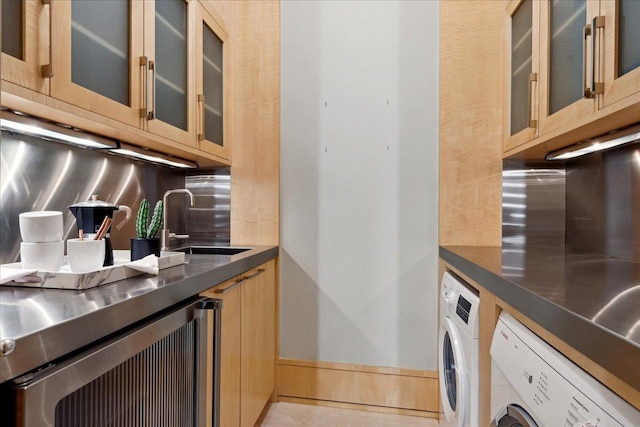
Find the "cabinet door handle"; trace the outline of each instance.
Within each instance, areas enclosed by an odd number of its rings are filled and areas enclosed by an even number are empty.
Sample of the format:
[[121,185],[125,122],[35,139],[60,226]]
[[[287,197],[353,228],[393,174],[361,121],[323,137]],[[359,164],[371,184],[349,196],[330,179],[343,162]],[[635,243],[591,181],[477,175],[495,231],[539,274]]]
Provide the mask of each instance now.
[[222,294],[233,289],[234,288],[247,281],[254,278],[259,275],[265,272],[266,270],[261,268],[257,270],[254,274],[248,276],[242,277],[228,287],[219,289],[218,288],[214,289],[214,293],[222,293]]
[[266,270],[261,268],[256,271],[257,272],[249,276],[243,277],[243,280],[249,280],[265,272]]
[[205,138],[205,98],[204,94],[198,94],[198,100],[200,116],[200,133],[197,134],[198,141],[203,141]]
[[533,119],[533,92],[532,87],[534,82],[537,82],[537,73],[530,73],[528,77],[528,86],[527,97],[528,110],[529,128],[537,128],[538,124],[537,123],[537,119]]
[[152,80],[152,93],[151,110],[147,114],[147,120],[154,120],[155,116],[156,104],[156,74],[155,65],[154,61],[149,60],[148,63],[148,68],[152,74],[151,82]]
[[144,82],[143,84],[144,88],[143,95],[143,108],[140,108],[140,118],[147,118],[148,100],[148,74],[149,70],[148,63],[148,59],[145,55],[140,58],[140,65],[143,69]]
[[597,29],[604,29],[605,25],[605,20],[604,16],[597,16],[593,18],[591,26],[591,56],[592,62],[591,66],[592,70],[591,75],[591,85],[590,90],[592,97],[596,94],[604,94],[604,83],[600,82],[596,82],[596,46],[598,38],[597,37]]
[[214,293],[221,294],[225,293],[229,291],[238,286],[247,280],[247,278],[240,278],[235,282],[231,285],[225,288],[217,289],[219,288],[214,289]]
[[592,38],[592,33],[591,24],[586,24],[583,29],[583,91],[583,98],[592,98],[593,95],[589,86],[588,85],[588,70],[587,72],[588,65],[587,52],[588,54],[587,38],[591,36]]
[[41,65],[41,74],[43,78],[53,78],[54,76],[53,68],[52,64],[53,60],[53,19],[52,4],[52,0],[41,0],[42,4],[49,6],[49,64]]

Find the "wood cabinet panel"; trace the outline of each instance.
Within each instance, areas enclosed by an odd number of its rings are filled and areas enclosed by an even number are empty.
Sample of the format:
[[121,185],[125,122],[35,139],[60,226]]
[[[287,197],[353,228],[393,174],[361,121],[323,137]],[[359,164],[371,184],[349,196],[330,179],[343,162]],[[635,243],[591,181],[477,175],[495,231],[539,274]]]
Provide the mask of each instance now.
[[231,245],[262,244],[278,244],[279,240],[280,99],[280,1],[230,1],[230,71],[232,77],[231,88],[233,95],[230,106],[232,118],[230,124],[233,141],[232,149],[233,175],[231,186],[231,210],[233,214],[231,220]]
[[[199,6],[195,28],[196,36],[196,74],[197,110],[196,118],[197,126],[197,147],[201,150],[228,160],[231,158],[231,145],[232,137],[230,133],[229,118],[229,107],[231,103],[231,91],[229,65],[228,33],[216,18],[209,13],[205,7]],[[218,54],[218,58],[208,58],[213,54]],[[221,52],[216,51],[218,47],[217,43],[220,43]]]
[[[540,136],[555,129],[570,126],[579,118],[593,115],[597,109],[597,98],[593,97],[587,97],[584,93],[586,82],[577,83],[571,69],[583,67],[583,62],[587,60],[587,67],[590,57],[582,47],[589,42],[582,37],[584,26],[599,14],[599,0],[586,0],[575,3],[578,10],[569,17],[566,22],[557,22],[560,18],[553,19],[553,14],[560,14],[560,10],[554,12],[553,7],[558,9],[567,3],[540,2],[540,67],[539,116]],[[568,33],[567,39],[578,39],[583,41],[577,46],[567,46],[567,40],[554,40]],[[554,60],[558,61],[558,57],[572,58],[571,62],[561,65],[554,64]],[[565,90],[565,94],[556,93],[561,89]],[[581,22],[579,19],[583,14],[585,18]],[[577,88],[571,92],[573,85]],[[582,77],[587,79],[590,74]],[[574,103],[568,100],[575,99]]]
[[198,4],[196,1],[171,0],[160,9],[154,0],[144,0],[144,54],[154,66],[150,69],[146,107],[148,116],[144,126],[148,132],[167,137],[188,146],[196,147],[195,115],[197,103],[195,93],[195,37],[196,16]]
[[[241,278],[238,276],[203,293],[202,296],[223,300],[221,327],[222,331],[221,342],[220,385],[220,426],[227,426],[231,427],[240,425],[240,406],[241,390],[240,386],[241,344],[241,291],[238,286],[223,293],[220,290],[234,285]],[[207,399],[208,405],[207,418],[209,427],[211,424],[211,399]],[[208,390],[212,390],[213,373],[207,375],[208,385]],[[208,350],[209,359],[212,359],[213,349],[211,345]],[[213,314],[209,314],[209,320],[212,321]],[[212,360],[208,361],[208,366],[212,366]],[[213,337],[208,337],[212,341]]]
[[531,140],[538,136],[538,96],[539,84],[538,77],[540,73],[539,44],[539,14],[540,2],[531,0],[512,0],[507,3],[505,30],[506,37],[505,50],[505,57],[511,60],[504,61],[505,67],[504,111],[509,113],[504,115],[504,147],[505,151]]
[[230,19],[230,7],[229,3],[236,0],[199,0],[202,7],[223,27],[228,28],[228,24]]
[[[640,65],[631,70],[622,69],[625,64],[620,63],[621,50],[628,46],[630,51],[636,45],[635,53],[638,53],[638,39],[632,40],[628,39],[638,35],[637,22],[640,18],[631,13],[640,14],[640,7],[636,1],[624,0],[623,10],[621,12],[621,0],[601,0],[600,13],[605,18],[604,41],[604,93],[600,106],[602,108],[610,106],[629,96],[640,92]],[[640,58],[628,58],[626,66],[640,63]],[[630,29],[636,27],[635,31],[631,30],[621,31],[624,24]]]
[[[119,34],[128,39],[128,51],[124,51],[111,44],[91,29],[73,21],[73,7],[75,3],[68,1],[54,2],[50,5],[53,25],[51,66],[53,75],[50,79],[50,95],[55,98],[132,126],[140,127],[142,123],[140,116],[142,84],[141,83],[140,58],[143,54],[142,34],[143,22],[143,2],[128,1],[128,25],[124,25],[125,31],[129,29],[128,34]],[[128,88],[122,88],[128,95],[128,103],[123,103],[81,85],[78,75],[74,76],[74,64],[88,62],[86,73],[92,73],[91,67],[100,67],[101,63],[110,61],[111,55],[128,63]],[[81,56],[82,49],[77,50],[73,43],[79,43],[79,37],[87,41],[86,54],[91,56]],[[102,78],[94,83],[108,89],[109,85],[117,84],[107,79]],[[99,20],[101,16],[89,16],[88,19]],[[71,34],[75,31],[76,39]],[[119,6],[120,2],[112,4]],[[112,3],[102,3],[106,6]],[[90,43],[95,48],[89,48]]]
[[504,3],[491,1],[448,1],[440,3],[440,24],[441,30],[440,57],[439,194],[439,244],[444,245],[501,245],[501,212],[502,150],[503,96],[502,92],[504,64]]
[[[1,79],[44,94],[49,94],[49,80],[42,77],[41,66],[50,63],[49,47],[50,43],[50,6],[38,1],[26,1],[21,3],[22,20],[19,24],[21,28],[21,33],[15,36],[21,40],[14,40],[18,46],[4,48],[1,57]],[[3,52],[6,50],[18,55],[16,56]],[[10,40],[3,40],[5,44],[13,42]]]
[[[272,260],[200,294],[205,297],[223,299],[222,317],[220,395],[220,426],[229,427],[248,426],[252,427],[256,422],[275,389],[276,349],[276,291],[275,260]],[[212,392],[212,372],[208,377],[208,391]],[[213,348],[210,342],[209,357],[212,358]],[[208,420],[212,419],[210,407],[208,413]]]
[[275,277],[275,261],[270,261],[257,269],[249,272],[250,276],[258,274],[242,285],[242,292],[241,381],[242,396],[241,401],[241,427],[252,427],[260,415],[275,388]]

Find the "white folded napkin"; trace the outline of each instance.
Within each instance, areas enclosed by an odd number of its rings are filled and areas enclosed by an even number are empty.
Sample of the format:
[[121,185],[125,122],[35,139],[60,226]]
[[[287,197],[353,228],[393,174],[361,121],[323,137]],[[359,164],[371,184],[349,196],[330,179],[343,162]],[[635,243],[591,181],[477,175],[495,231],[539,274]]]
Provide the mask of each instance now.
[[152,254],[138,260],[123,264],[127,267],[150,274],[157,275],[159,271],[158,262],[158,257]]
[[5,267],[0,267],[0,285],[11,281],[17,280],[25,276],[27,276],[37,271],[33,269],[11,268]]

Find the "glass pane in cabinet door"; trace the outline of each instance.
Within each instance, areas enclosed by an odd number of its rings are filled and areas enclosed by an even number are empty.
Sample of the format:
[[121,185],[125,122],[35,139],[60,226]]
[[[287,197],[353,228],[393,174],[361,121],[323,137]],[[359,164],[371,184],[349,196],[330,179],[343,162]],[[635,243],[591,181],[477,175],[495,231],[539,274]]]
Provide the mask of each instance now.
[[203,84],[205,99],[205,138],[223,147],[223,43],[207,25],[203,24]]
[[155,5],[155,68],[156,101],[155,112],[157,119],[181,129],[187,130],[187,4],[182,0],[156,0]]
[[130,105],[129,94],[129,27],[130,17],[128,0],[73,0],[72,5],[72,17],[71,59],[72,63],[71,78],[73,82],[90,90],[125,105]]
[[515,135],[529,126],[528,103],[530,102],[528,98],[528,77],[532,69],[532,0],[525,0],[520,6],[512,17],[511,52],[511,135]]
[[583,80],[583,31],[586,21],[587,5],[585,0],[555,0],[550,3],[550,58],[549,81],[549,111],[550,115],[577,101],[584,96]]
[[619,0],[619,9],[618,60],[618,75],[621,76],[635,69],[640,67],[640,0]]
[[24,40],[23,26],[24,6],[22,0],[2,0],[2,52],[24,61],[23,38]]

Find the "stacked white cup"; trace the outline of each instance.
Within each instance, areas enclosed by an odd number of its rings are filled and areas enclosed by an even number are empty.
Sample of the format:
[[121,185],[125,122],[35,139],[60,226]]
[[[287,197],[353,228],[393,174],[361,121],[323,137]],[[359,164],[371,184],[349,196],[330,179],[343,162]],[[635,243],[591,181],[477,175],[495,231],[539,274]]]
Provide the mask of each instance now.
[[63,224],[63,219],[62,212],[58,211],[34,211],[19,214],[19,222],[20,230],[23,242],[21,244],[21,258],[22,268],[27,269],[33,269],[47,271],[58,271],[62,265],[64,257]]

